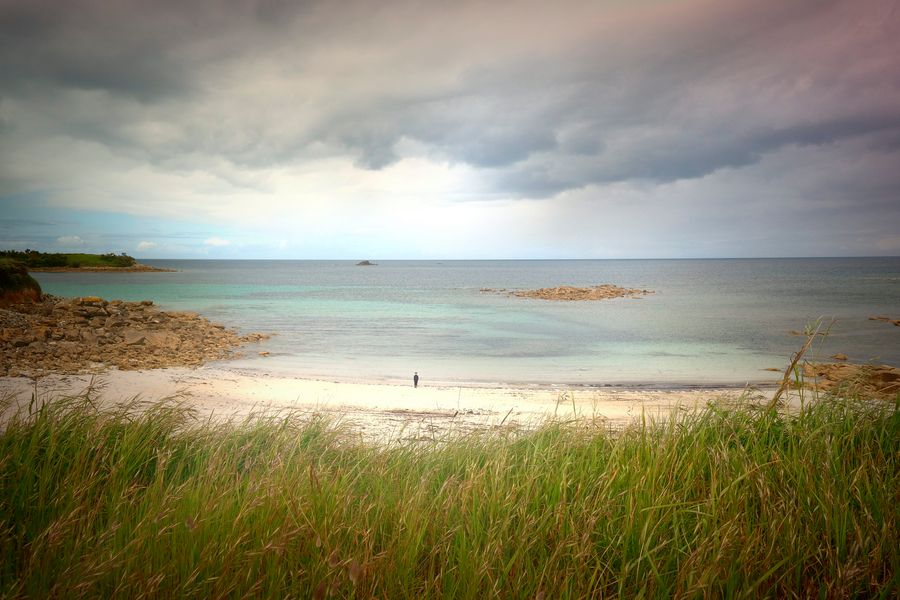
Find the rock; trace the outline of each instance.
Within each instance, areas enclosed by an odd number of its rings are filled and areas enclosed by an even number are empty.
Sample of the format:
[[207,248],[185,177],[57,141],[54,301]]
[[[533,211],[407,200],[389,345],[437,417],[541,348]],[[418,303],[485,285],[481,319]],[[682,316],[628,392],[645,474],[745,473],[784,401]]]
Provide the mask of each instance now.
[[829,357],[835,360],[844,361],[848,360],[848,356],[842,353],[836,353]]
[[122,331],[121,336],[125,344],[131,346],[144,344],[146,337],[144,333],[138,330],[132,329]]
[[653,292],[649,290],[633,288],[625,288],[610,284],[603,284],[598,286],[588,287],[560,286],[553,288],[542,288],[530,290],[514,290],[506,292],[502,290],[494,290],[490,288],[481,289],[490,293],[504,292],[508,295],[516,297],[558,301],[570,301],[601,300],[628,297],[634,299],[638,299]]
[[356,266],[375,266],[378,264],[367,260],[363,260],[357,263],[356,262]]
[[869,316],[868,319],[874,321],[878,321],[887,323],[892,324],[895,326],[900,326],[900,319],[896,319],[886,316],[881,315],[877,316]]
[[181,346],[181,339],[173,333],[160,331],[146,333],[145,340],[146,345],[157,348],[176,350]]
[[105,319],[104,327],[109,328],[115,328],[124,326],[128,322],[120,316],[110,316]]
[[886,365],[877,366],[846,363],[826,363],[812,364],[806,363],[803,367],[803,373],[808,385],[823,391],[836,390],[841,390],[851,394],[858,394],[875,398],[882,398],[891,399],[900,389],[900,369]]
[[267,339],[266,334],[248,334],[241,336],[219,324],[214,324],[194,313],[165,313],[153,307],[152,302],[134,303],[119,301],[107,302],[96,297],[85,297],[72,300],[46,297],[37,304],[16,304],[0,311],[0,372],[76,372],[95,371],[97,362],[123,369],[139,369],[183,365],[200,365],[206,360],[228,358],[240,344]]
[[900,380],[900,369],[896,369],[889,367],[878,367],[872,374],[872,379],[882,383],[890,383]]

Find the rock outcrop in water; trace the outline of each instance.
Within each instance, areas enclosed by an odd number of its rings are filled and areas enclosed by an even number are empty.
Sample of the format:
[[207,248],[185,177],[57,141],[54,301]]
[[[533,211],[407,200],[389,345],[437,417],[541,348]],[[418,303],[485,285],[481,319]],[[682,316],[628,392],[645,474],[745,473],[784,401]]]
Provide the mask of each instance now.
[[549,288],[542,288],[530,290],[513,290],[486,288],[480,290],[486,293],[499,293],[515,297],[559,301],[578,301],[611,299],[623,297],[638,299],[653,292],[648,290],[633,288],[625,288],[610,284],[603,284],[598,286],[588,287],[560,286]]
[[105,365],[125,370],[198,365],[208,361],[230,358],[239,346],[269,338],[264,334],[241,335],[191,312],[160,311],[151,301],[134,302],[108,301],[95,297],[68,299],[46,296],[38,302],[15,304],[0,310],[0,376],[34,376],[49,372],[77,373],[89,371]]
[[894,319],[890,317],[886,316],[871,316],[867,319],[874,321],[878,321],[887,323],[892,324],[895,326],[900,326],[900,319]]

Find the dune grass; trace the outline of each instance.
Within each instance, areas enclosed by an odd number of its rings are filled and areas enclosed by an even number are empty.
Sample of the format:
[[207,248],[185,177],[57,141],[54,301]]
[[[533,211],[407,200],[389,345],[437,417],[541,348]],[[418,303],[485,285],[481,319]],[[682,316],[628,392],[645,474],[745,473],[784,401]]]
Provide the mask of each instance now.
[[645,421],[616,434],[594,426],[548,422],[535,430],[451,434],[437,442],[367,444],[328,421],[289,414],[230,424],[196,422],[188,409],[174,401],[100,409],[90,395],[39,402],[8,420],[0,440],[0,590],[3,597],[165,597],[553,598],[709,596],[714,597],[896,597],[900,590],[900,411],[897,404],[824,398],[791,415],[743,404],[682,413],[664,422]]

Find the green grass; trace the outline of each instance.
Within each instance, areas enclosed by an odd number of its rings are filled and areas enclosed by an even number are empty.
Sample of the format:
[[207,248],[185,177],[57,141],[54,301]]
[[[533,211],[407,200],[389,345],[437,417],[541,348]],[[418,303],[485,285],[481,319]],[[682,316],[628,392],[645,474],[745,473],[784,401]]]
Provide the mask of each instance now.
[[113,253],[101,254],[73,253],[46,253],[30,250],[21,251],[8,250],[0,252],[0,258],[7,258],[21,262],[29,268],[72,268],[95,267],[129,267],[135,265],[135,259],[123,253],[118,255]]
[[454,434],[433,443],[370,445],[323,419],[286,415],[231,424],[197,423],[185,407],[173,402],[101,410],[89,395],[40,403],[10,419],[0,442],[0,595],[8,597],[230,597],[529,598],[660,597],[896,597],[900,591],[900,411],[897,404],[825,398],[790,416],[744,404],[683,413],[665,423],[645,422],[617,434],[591,426],[548,422],[536,430]]

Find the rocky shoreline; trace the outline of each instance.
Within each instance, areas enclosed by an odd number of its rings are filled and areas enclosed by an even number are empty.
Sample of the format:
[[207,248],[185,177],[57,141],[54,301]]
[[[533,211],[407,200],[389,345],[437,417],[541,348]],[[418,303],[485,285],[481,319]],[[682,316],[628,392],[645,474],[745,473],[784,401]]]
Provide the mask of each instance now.
[[39,302],[14,304],[0,310],[0,376],[37,376],[48,373],[85,373],[111,366],[124,370],[200,365],[208,361],[234,357],[239,346],[267,339],[269,335],[256,333],[243,335],[191,312],[161,311],[149,299],[141,302],[109,301],[97,297],[67,298],[44,296]]
[[598,286],[588,287],[561,286],[528,290],[514,290],[487,288],[482,288],[480,292],[487,293],[502,294],[513,297],[558,301],[572,301],[603,300],[624,297],[638,299],[655,292],[649,290],[633,288],[625,288],[610,284],[603,284]]
[[844,388],[852,392],[858,392],[867,396],[885,399],[894,398],[900,391],[900,369],[887,365],[874,365],[847,363],[805,363],[802,369],[806,384],[820,391],[826,392]]

